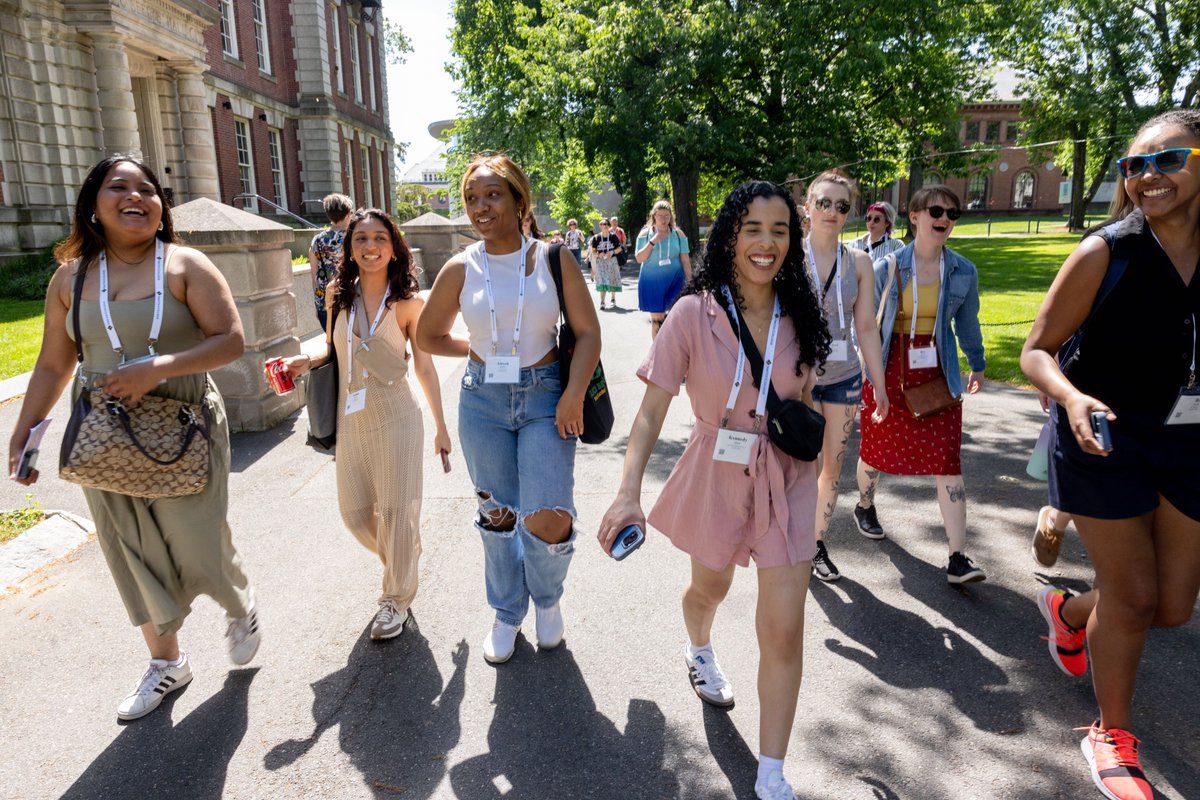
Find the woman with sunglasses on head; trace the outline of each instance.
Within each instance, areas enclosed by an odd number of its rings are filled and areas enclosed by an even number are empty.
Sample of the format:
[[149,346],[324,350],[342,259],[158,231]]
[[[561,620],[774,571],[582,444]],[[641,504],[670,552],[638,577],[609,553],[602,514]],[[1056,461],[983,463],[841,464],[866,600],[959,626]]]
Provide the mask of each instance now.
[[[836,581],[841,575],[828,554],[824,539],[837,503],[838,483],[862,390],[863,360],[875,386],[884,386],[884,370],[875,318],[873,265],[868,255],[838,242],[857,192],[857,185],[838,170],[824,172],[811,182],[804,207],[812,227],[806,242],[807,264],[832,338],[831,351],[818,375],[813,394],[814,406],[825,418],[824,440],[820,459],[816,521],[817,552],[813,559],[813,574],[823,581]],[[888,396],[882,389],[875,394],[877,422],[888,414]],[[856,337],[862,353],[854,346]]]
[[[805,267],[797,208],[789,192],[774,184],[753,180],[733,190],[718,213],[708,239],[704,259],[637,373],[647,386],[629,438],[620,491],[603,518],[597,538],[606,553],[626,525],[646,525],[640,497],[644,473],[672,399],[685,379],[696,425],[648,520],[691,557],[691,579],[682,597],[683,616],[688,638],[683,654],[693,688],[702,701],[721,708],[733,706],[733,690],[716,660],[710,636],[716,611],[730,588],[736,565],[757,567],[758,593],[755,627],[759,646],[759,766],[755,792],[763,800],[795,800],[784,774],[784,759],[791,735],[802,675],[804,610],[815,546],[812,525],[817,504],[814,466],[789,456],[770,441],[763,419],[769,385],[784,399],[808,400],[818,366],[829,353],[830,336]],[[739,332],[743,328],[763,358],[762,391],[754,387]]]
[[883,306],[881,327],[886,394],[890,401],[889,413],[881,421],[874,416],[878,405],[873,380],[864,385],[859,472],[861,499],[854,512],[861,532],[869,538],[885,538],[874,507],[874,494],[880,473],[935,476],[938,503],[950,546],[946,580],[953,585],[985,580],[985,573],[966,556],[966,494],[961,469],[962,407],[957,401],[939,412],[916,416],[908,406],[903,389],[943,380],[950,399],[961,400],[963,388],[958,359],[960,345],[971,369],[965,392],[975,394],[982,386],[985,361],[979,314],[978,276],[975,265],[945,245],[961,212],[957,195],[945,185],[931,185],[918,190],[910,200],[908,214],[916,239],[892,255],[874,261],[876,307]]
[[227,614],[226,641],[232,663],[241,666],[253,659],[261,639],[254,598],[227,523],[230,453],[228,426],[223,401],[209,372],[234,361],[243,353],[243,329],[227,280],[201,251],[178,245],[168,202],[155,173],[133,156],[112,156],[91,168],[78,192],[70,236],[54,249],[60,264],[46,292],[44,337],[9,446],[9,478],[27,486],[39,480],[37,468],[20,478],[17,465],[31,428],[44,420],[70,382],[75,396],[91,387],[129,407],[132,416],[144,396],[164,397],[204,406],[210,445],[207,485],[199,493],[176,497],[146,498],[86,486],[82,490],[96,527],[100,546],[132,625],[138,626],[150,654],[149,666],[116,711],[120,720],[134,720],[152,712],[167,695],[192,681],[189,659],[181,649],[178,634],[200,593],[211,596]]
[[1020,360],[1029,379],[1054,401],[1049,492],[1052,507],[1070,513],[1095,569],[1097,589],[1077,596],[1049,588],[1038,596],[1053,646],[1081,649],[1086,638],[1100,715],[1080,744],[1096,785],[1107,798],[1149,800],[1154,794],[1139,765],[1139,740],[1131,733],[1134,686],[1149,627],[1181,626],[1191,618],[1200,588],[1200,394],[1197,384],[1197,325],[1200,314],[1200,111],[1189,109],[1164,112],[1143,125],[1118,167],[1123,182],[1113,220],[1085,238],[1063,265],[1038,313]]
[[394,220],[380,209],[362,209],[350,216],[343,245],[342,268],[331,287],[328,303],[333,321],[327,327],[325,352],[286,359],[289,372],[297,377],[326,362],[331,351],[336,352],[339,381],[338,449],[336,463],[338,503],[343,522],[357,540],[382,560],[384,574],[369,633],[372,640],[386,640],[402,635],[418,588],[424,433],[422,412],[408,381],[409,358],[435,420],[434,452],[446,457],[452,448],[444,419],[440,385],[432,357],[412,342],[423,303],[413,257]]
[[[417,329],[418,345],[436,355],[467,357],[467,367],[460,386],[459,437],[478,502],[476,528],[482,538],[487,601],[494,610],[494,623],[483,644],[483,657],[491,664],[503,663],[513,655],[520,627],[533,600],[538,648],[549,649],[559,646],[565,629],[559,599],[575,548],[574,463],[577,437],[583,432],[583,395],[599,361],[601,342],[599,320],[579,268],[567,248],[560,249],[563,310],[577,339],[569,375],[560,374],[557,345],[560,301],[549,259],[549,245],[523,237],[519,223],[533,202],[528,177],[509,157],[477,155],[468,165],[460,184],[463,206],[482,241],[448,260],[435,280]],[[467,338],[452,333],[460,312],[469,332]]]
[[671,204],[664,199],[655,203],[646,224],[637,237],[634,254],[640,266],[638,282],[638,309],[651,314],[652,340],[656,337],[666,317],[692,274],[688,238],[675,224]]
[[894,224],[897,213],[890,203],[880,201],[869,205],[864,216],[867,233],[849,242],[849,246],[867,252],[872,261],[881,258],[902,248],[905,244],[902,240],[893,237]]

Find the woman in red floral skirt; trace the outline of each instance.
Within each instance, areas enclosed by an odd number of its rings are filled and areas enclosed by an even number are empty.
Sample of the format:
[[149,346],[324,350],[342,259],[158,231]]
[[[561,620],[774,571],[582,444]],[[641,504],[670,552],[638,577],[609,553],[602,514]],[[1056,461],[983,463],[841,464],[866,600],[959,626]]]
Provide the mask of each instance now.
[[886,395],[892,400],[890,413],[880,421],[874,420],[875,394],[871,382],[864,384],[861,429],[860,470],[866,474],[869,486],[855,512],[861,530],[870,538],[883,538],[872,501],[880,472],[902,475],[935,475],[939,506],[949,541],[948,582],[958,584],[985,580],[985,573],[965,555],[966,525],[966,496],[960,464],[962,408],[958,402],[939,412],[915,417],[908,407],[900,382],[910,389],[932,381],[945,381],[949,397],[961,399],[963,385],[957,362],[960,345],[972,370],[965,389],[970,395],[979,391],[986,364],[978,317],[979,299],[976,266],[944,245],[961,213],[959,199],[947,186],[935,185],[922,188],[911,199],[908,212],[915,235],[914,242],[874,264],[876,305],[881,303]]

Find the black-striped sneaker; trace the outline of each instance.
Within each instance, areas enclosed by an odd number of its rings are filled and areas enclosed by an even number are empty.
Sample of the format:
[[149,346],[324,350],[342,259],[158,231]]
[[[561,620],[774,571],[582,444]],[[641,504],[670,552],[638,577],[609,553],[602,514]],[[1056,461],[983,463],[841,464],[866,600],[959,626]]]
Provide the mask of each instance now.
[[816,541],[817,550],[816,554],[812,560],[812,572],[819,579],[826,582],[832,582],[838,580],[841,576],[839,571],[830,558],[823,540]]
[[181,652],[178,666],[162,659],[151,659],[145,672],[133,690],[118,704],[117,717],[123,720],[133,720],[146,715],[156,708],[167,694],[181,688],[191,681],[192,674],[186,654]]
[[710,645],[702,648],[693,656],[689,647],[686,643],[684,649],[685,661],[689,671],[689,679],[696,694],[705,702],[721,708],[733,707],[734,700],[732,687],[717,662],[715,654]]

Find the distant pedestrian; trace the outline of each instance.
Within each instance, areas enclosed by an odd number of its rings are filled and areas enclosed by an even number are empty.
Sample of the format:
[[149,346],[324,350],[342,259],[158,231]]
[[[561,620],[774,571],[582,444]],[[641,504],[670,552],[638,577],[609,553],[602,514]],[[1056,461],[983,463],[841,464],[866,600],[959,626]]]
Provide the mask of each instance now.
[[620,227],[616,215],[609,218],[610,231],[618,237],[621,245],[621,249],[617,255],[617,262],[620,267],[626,266],[628,250],[626,232]]
[[532,212],[526,214],[522,224],[522,232],[525,237],[530,239],[539,240],[545,239],[538,225],[536,218]]
[[[490,663],[504,663],[514,654],[517,635],[533,599],[539,650],[557,647],[565,634],[560,598],[575,548],[574,461],[577,438],[583,430],[583,396],[600,357],[600,324],[582,275],[568,251],[559,251],[564,301],[576,342],[569,375],[561,375],[556,344],[560,307],[547,244],[522,237],[520,222],[531,205],[531,189],[525,173],[506,155],[479,156],[469,162],[460,185],[463,206],[482,241],[450,259],[437,275],[416,332],[419,345],[433,354],[468,358],[459,396],[459,436],[478,504],[474,525],[482,538],[487,602],[496,612],[492,628],[482,644],[483,657]],[[468,330],[467,338],[451,333],[460,314]]]
[[[36,468],[28,479],[16,478],[17,462],[31,427],[44,420],[70,382],[74,396],[92,387],[133,410],[145,395],[164,397],[204,406],[209,432],[210,458],[208,483],[200,493],[177,497],[147,498],[87,487],[83,490],[105,558],[129,618],[140,629],[151,657],[147,668],[117,709],[118,719],[132,720],[152,712],[168,694],[191,682],[192,670],[177,635],[199,594],[209,594],[227,614],[226,641],[232,663],[243,666],[254,657],[261,639],[253,594],[227,524],[230,459],[229,433],[222,397],[208,373],[243,355],[243,328],[230,289],[221,273],[203,253],[177,244],[169,206],[155,173],[134,157],[116,156],[102,160],[90,170],[78,192],[70,236],[54,250],[60,264],[48,287],[42,347],[9,444],[9,478],[30,486],[40,477]],[[75,382],[76,356],[72,319],[77,320],[83,357]]]
[[600,231],[589,240],[589,255],[594,284],[600,299],[600,309],[605,310],[605,294],[612,293],[611,308],[617,309],[617,294],[622,291],[620,269],[617,259],[622,250],[619,238],[611,231],[610,221],[602,219],[600,223]]
[[[1039,607],[1047,621],[1052,655],[1062,671],[1082,676],[1090,652],[1094,691],[1100,713],[1080,745],[1095,784],[1107,798],[1146,800],[1156,796],[1140,766],[1140,741],[1132,732],[1135,685],[1149,628],[1181,626],[1192,618],[1200,587],[1200,391],[1197,387],[1197,329],[1200,313],[1200,110],[1165,111],[1143,125],[1117,167],[1121,178],[1116,212],[1110,222],[1086,237],[1064,263],[1041,306],[1022,353],[1020,365],[1033,384],[1053,400],[1049,474],[1049,505],[1071,515],[1096,572],[1096,588],[1079,596],[1049,586],[1039,594]],[[1179,675],[1175,686],[1156,684],[1153,691],[1170,704],[1174,693],[1193,691],[1187,670],[1157,672],[1158,676]],[[1061,350],[1076,335],[1075,346]]]
[[885,201],[881,201],[869,205],[864,216],[867,229],[866,233],[850,242],[850,246],[868,253],[873,262],[904,247],[904,242],[893,235],[896,212],[893,206]]
[[327,307],[325,296],[327,284],[337,276],[342,262],[344,236],[350,215],[354,207],[351,198],[343,194],[334,193],[326,196],[323,200],[323,207],[330,224],[329,228],[313,237],[308,253],[316,314],[322,331],[327,327]]
[[585,239],[583,232],[579,230],[577,221],[574,219],[569,219],[567,223],[567,229],[564,235],[564,239],[566,247],[569,251],[577,264],[582,265],[581,253]]
[[413,341],[417,322],[424,304],[412,255],[393,219],[377,208],[355,211],[347,227],[344,264],[338,278],[330,286],[330,309],[335,312],[321,353],[291,357],[286,363],[295,376],[321,365],[336,351],[339,381],[339,416],[336,472],[339,509],[343,522],[357,540],[383,562],[382,590],[376,601],[369,636],[378,641],[402,635],[418,587],[424,444],[422,411],[408,380],[409,357],[435,420],[433,451],[445,457],[452,449],[443,414],[440,385],[433,359]]
[[675,226],[671,204],[666,200],[660,200],[653,206],[646,224],[637,237],[634,255],[640,266],[638,285],[639,310],[651,313],[652,339],[656,337],[668,313],[682,291],[685,283],[692,275],[689,244],[686,235]]
[[[647,525],[640,500],[644,473],[672,399],[685,379],[696,426],[649,516],[649,521],[691,558],[691,580],[683,595],[683,615],[688,637],[683,656],[695,693],[705,702],[722,708],[734,705],[733,689],[717,661],[711,638],[713,620],[733,581],[735,566],[756,562],[758,592],[755,628],[758,637],[759,763],[755,792],[762,800],[796,800],[784,773],[784,760],[792,731],[803,669],[804,611],[815,545],[816,477],[813,465],[790,457],[769,440],[763,420],[766,398],[745,376],[738,329],[745,325],[764,362],[762,381],[786,400],[808,400],[819,365],[829,353],[830,336],[805,267],[797,210],[789,192],[773,184],[754,180],[735,189],[725,201],[712,226],[702,263],[637,373],[647,387],[630,433],[619,493],[601,521],[597,539],[606,553],[626,525]],[[746,648],[744,629],[735,644]]]
[[[947,581],[954,585],[985,580],[986,575],[965,553],[967,530],[966,495],[961,466],[963,384],[959,366],[960,345],[971,370],[965,389],[969,395],[981,390],[986,358],[978,316],[980,306],[977,270],[970,261],[945,246],[962,208],[956,194],[941,184],[919,189],[910,200],[909,215],[915,234],[914,242],[874,262],[876,306],[882,308],[881,331],[889,412],[881,421],[874,416],[878,403],[873,380],[865,383],[863,393],[859,474],[860,500],[854,511],[860,531],[869,538],[884,539],[874,503],[874,492],[880,473],[935,476],[937,498],[948,541]],[[943,381],[940,394],[947,404],[942,410],[915,414],[905,393],[924,385],[933,390]]]

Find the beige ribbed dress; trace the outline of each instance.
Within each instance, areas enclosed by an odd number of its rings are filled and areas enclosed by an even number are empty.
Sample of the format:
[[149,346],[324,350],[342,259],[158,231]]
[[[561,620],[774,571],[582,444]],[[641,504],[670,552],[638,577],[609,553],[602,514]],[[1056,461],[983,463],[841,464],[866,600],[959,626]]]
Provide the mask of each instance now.
[[[210,480],[203,492],[185,497],[149,499],[86,488],[82,489],[97,529],[97,537],[130,619],[136,627],[151,621],[161,636],[178,632],[190,610],[193,599],[202,593],[213,597],[231,617],[242,617],[249,613],[248,582],[226,521],[230,451],[228,427],[222,398],[207,373],[172,378],[149,394],[206,404],[211,426]],[[106,335],[98,301],[84,299],[79,307],[85,378],[94,379],[117,367],[119,360]],[[154,299],[109,302],[114,324],[128,359],[148,354],[147,338],[153,318]],[[159,354],[181,353],[204,339],[188,307],[166,291],[162,327],[156,349]],[[68,336],[75,339],[70,312],[67,317]],[[73,393],[77,397],[80,385],[75,381]]]
[[[339,418],[336,469],[339,508],[345,525],[364,547],[377,554],[384,565],[381,600],[390,600],[401,611],[411,606],[417,590],[419,557],[421,552],[419,529],[423,483],[422,462],[423,434],[422,411],[407,381],[407,340],[390,307],[380,320],[371,345],[374,350],[383,344],[405,369],[391,386],[367,375],[360,360],[354,360],[351,392],[367,387],[365,408],[346,417],[344,413],[347,394],[347,312],[339,309],[333,333],[339,368],[339,407],[344,415]],[[360,305],[356,316],[353,343],[356,352],[370,321]]]

